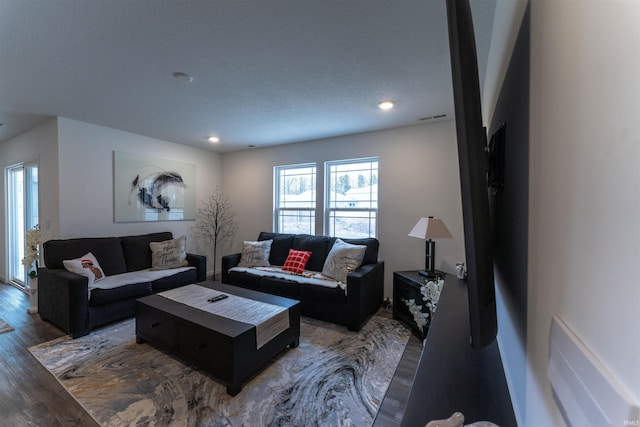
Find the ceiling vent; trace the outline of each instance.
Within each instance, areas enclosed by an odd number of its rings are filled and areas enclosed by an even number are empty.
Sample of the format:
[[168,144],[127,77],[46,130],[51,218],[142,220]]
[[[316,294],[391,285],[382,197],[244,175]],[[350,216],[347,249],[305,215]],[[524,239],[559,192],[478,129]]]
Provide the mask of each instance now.
[[425,121],[437,119],[441,119],[446,117],[448,115],[444,114],[439,114],[437,115],[420,118],[419,121]]

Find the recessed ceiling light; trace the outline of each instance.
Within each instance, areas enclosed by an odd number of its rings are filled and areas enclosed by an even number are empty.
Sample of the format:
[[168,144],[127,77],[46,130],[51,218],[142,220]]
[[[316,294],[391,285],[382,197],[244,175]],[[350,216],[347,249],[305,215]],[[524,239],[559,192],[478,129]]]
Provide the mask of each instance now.
[[208,140],[213,143],[215,143],[219,142],[220,138],[215,136],[212,136],[208,137]]
[[189,74],[182,72],[175,72],[172,74],[174,78],[180,81],[189,83],[193,81],[193,79]]
[[395,107],[395,102],[391,100],[383,100],[378,103],[379,108],[383,110],[389,110]]

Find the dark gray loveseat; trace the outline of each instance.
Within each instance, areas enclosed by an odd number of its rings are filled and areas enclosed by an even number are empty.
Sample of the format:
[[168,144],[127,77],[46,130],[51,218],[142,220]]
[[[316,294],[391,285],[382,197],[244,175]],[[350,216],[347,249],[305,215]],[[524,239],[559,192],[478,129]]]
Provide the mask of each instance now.
[[87,277],[68,271],[64,267],[63,261],[81,257],[90,252],[95,256],[107,277],[118,274],[143,270],[152,267],[152,258],[149,243],[173,239],[171,232],[163,232],[134,236],[97,238],[82,238],[46,241],[43,245],[45,267],[38,269],[38,309],[41,319],[52,323],[75,338],[86,335],[95,327],[135,315],[135,300],[143,296],[192,283],[206,280],[206,257],[187,253],[188,264],[196,268],[180,272],[153,281],[125,285],[110,289],[93,289],[89,294]]
[[[346,326],[349,330],[358,331],[370,316],[376,312],[383,302],[384,284],[384,262],[378,259],[379,240],[372,238],[365,239],[341,239],[348,243],[367,246],[363,261],[360,267],[347,276],[346,292],[340,288],[332,288],[298,283],[281,278],[257,276],[250,273],[229,270],[239,264],[241,257],[240,253],[224,256],[222,260],[222,282],[233,285],[291,298],[301,301],[301,314],[318,319]],[[290,249],[305,250],[313,252],[306,266],[307,270],[321,272],[326,259],[336,239],[332,237],[300,234],[284,234],[268,232],[261,232],[257,240],[273,240],[269,260],[270,264],[280,266],[284,264]]]

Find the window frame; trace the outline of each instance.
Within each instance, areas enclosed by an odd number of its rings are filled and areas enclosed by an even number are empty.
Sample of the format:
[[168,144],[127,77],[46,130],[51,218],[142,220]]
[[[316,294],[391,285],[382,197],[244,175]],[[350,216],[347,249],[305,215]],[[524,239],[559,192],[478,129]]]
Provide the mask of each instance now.
[[[317,195],[317,180],[318,170],[316,162],[314,162],[289,165],[274,166],[273,219],[273,231],[280,233],[287,233],[292,231],[284,230],[281,226],[281,220],[283,213],[290,212],[308,212],[309,218],[309,234],[315,234],[316,226],[316,212],[318,204]],[[311,206],[282,206],[282,198],[281,186],[282,172],[297,169],[312,169],[312,172],[305,174],[311,176],[312,181],[310,185],[313,197],[310,201]]]
[[[379,218],[379,201],[378,203],[379,190],[377,186],[379,182],[380,159],[376,156],[362,158],[337,160],[331,161],[325,161],[324,168],[324,195],[323,224],[324,234],[331,236],[335,233],[335,229],[332,230],[332,221],[335,221],[335,212],[369,213],[369,230],[368,237],[377,238]],[[332,176],[334,173],[331,169],[337,166],[348,165],[352,165],[364,163],[375,163],[376,163],[375,183],[376,187],[375,200],[371,197],[368,199],[369,207],[344,207],[332,206],[333,202],[331,195]],[[371,187],[371,178],[374,174],[370,172],[370,183],[369,187]],[[333,236],[337,237],[354,238],[350,236]],[[372,219],[374,223],[372,228],[371,224]],[[374,169],[370,168],[367,170],[371,171]]]

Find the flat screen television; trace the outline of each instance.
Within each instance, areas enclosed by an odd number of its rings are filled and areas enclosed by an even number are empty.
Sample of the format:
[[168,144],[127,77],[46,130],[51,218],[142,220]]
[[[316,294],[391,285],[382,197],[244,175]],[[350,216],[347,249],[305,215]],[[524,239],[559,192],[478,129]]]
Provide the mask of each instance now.
[[482,122],[481,101],[474,30],[471,11],[468,0],[447,0],[447,12],[458,150],[467,271],[467,277],[471,346],[477,350],[494,342],[497,332],[497,322],[492,247],[490,224],[489,192],[487,184],[488,160],[486,131]]

